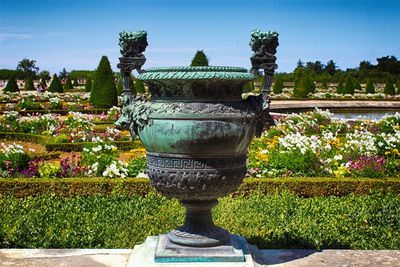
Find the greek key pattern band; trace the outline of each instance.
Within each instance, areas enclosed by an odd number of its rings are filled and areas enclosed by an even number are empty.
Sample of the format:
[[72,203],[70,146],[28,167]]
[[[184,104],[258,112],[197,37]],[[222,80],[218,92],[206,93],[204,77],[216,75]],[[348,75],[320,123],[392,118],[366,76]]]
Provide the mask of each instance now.
[[177,170],[213,170],[223,168],[236,168],[244,166],[246,163],[246,155],[233,155],[229,157],[196,158],[188,157],[177,157],[173,154],[153,154],[149,151],[147,154],[147,161],[148,167],[155,168]]

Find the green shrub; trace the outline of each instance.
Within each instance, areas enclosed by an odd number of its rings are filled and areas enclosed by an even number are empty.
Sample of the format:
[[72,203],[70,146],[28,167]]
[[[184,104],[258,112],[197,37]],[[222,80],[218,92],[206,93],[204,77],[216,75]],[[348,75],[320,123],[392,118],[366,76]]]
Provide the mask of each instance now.
[[395,95],[396,93],[392,78],[390,77],[388,77],[385,82],[384,93],[384,94],[389,95]]
[[74,87],[79,86],[78,80],[76,79],[73,80],[73,85]]
[[209,61],[203,50],[198,50],[192,60],[190,66],[209,66]]
[[54,74],[53,77],[52,81],[48,89],[49,92],[54,92],[63,93],[63,88],[61,83],[58,78],[56,74]]
[[35,90],[35,89],[32,77],[29,76],[25,81],[25,84],[24,89],[28,91],[31,91]]
[[[286,192],[269,195],[253,195],[222,198],[213,211],[215,223],[231,232],[244,236],[250,243],[262,248],[291,248],[314,249],[330,248],[343,249],[399,249],[400,245],[400,196],[391,194],[376,194],[361,196],[351,195],[344,197],[302,198]],[[144,197],[136,195],[128,197],[114,194],[110,196],[96,196],[67,198],[49,195],[23,198],[7,197],[0,197],[0,218],[0,248],[130,248],[143,242],[147,236],[165,233],[182,224],[185,212],[177,200],[173,200],[151,193]]]
[[69,90],[73,89],[73,86],[70,78],[68,76],[64,85],[64,90]]
[[278,94],[282,93],[282,90],[284,87],[283,81],[281,77],[278,77],[275,81],[273,88],[273,90],[272,90],[274,94]]
[[352,76],[348,76],[346,80],[346,82],[343,90],[343,94],[349,94],[353,95],[355,92],[353,81],[351,77]]
[[8,81],[6,86],[3,91],[6,92],[19,92],[19,88],[14,77],[11,77]]
[[39,171],[40,177],[60,177],[58,176],[62,173],[61,172],[60,164],[56,163],[45,163],[39,166]]
[[340,80],[336,88],[336,93],[339,94],[343,94],[345,93],[344,91],[344,87],[343,82],[344,81]]
[[97,68],[95,77],[90,96],[90,103],[96,108],[110,108],[118,105],[117,97],[117,93],[114,81],[114,77],[108,58],[105,56],[103,56],[100,61],[98,68]]
[[360,90],[358,91],[362,90],[362,88],[360,82],[359,83],[358,79],[354,79],[353,86],[353,88],[356,90]]
[[144,173],[146,169],[147,164],[146,157],[138,157],[140,158],[132,159],[129,163],[127,168],[128,170],[128,176],[131,177],[135,177],[140,173]]
[[90,92],[92,88],[92,82],[91,78],[87,78],[86,81],[85,88],[85,92]]
[[366,85],[366,93],[369,94],[375,94],[375,89],[374,85],[371,80],[372,79],[368,79]]
[[304,79],[302,78],[297,78],[295,82],[294,88],[293,91],[293,96],[299,98],[306,98],[308,94],[306,86],[306,83]]

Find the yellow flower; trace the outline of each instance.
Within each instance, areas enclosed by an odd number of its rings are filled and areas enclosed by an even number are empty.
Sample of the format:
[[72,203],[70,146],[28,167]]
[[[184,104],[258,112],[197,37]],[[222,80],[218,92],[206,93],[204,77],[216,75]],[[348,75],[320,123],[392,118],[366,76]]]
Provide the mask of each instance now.
[[386,151],[385,154],[386,155],[390,155],[392,153],[390,151]]
[[399,150],[396,148],[394,149],[393,150],[393,154],[398,155],[399,154]]

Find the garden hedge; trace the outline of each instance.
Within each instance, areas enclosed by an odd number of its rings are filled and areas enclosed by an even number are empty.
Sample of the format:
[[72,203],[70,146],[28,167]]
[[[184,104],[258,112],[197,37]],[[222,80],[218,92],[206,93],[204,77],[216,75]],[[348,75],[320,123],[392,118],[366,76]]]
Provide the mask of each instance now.
[[[105,114],[110,110],[108,109],[86,109],[66,110],[50,110],[46,109],[48,110],[30,110],[18,111],[20,115],[22,115],[24,116],[28,114],[41,114],[54,113],[60,115],[67,115],[70,111],[83,113],[86,114],[98,114],[105,113]],[[0,115],[4,114],[4,111],[0,111]],[[109,123],[111,122],[107,122],[105,123]],[[37,101],[36,101],[34,102],[39,102]]]
[[[51,139],[49,136],[36,134],[15,132],[0,132],[0,139],[25,141],[36,143],[44,145],[47,151],[63,151],[67,152],[78,151],[82,151],[84,146],[92,142],[63,143],[51,143]],[[107,144],[116,146],[119,150],[127,151],[132,149],[139,148],[143,147],[141,142],[138,140],[133,141],[120,141],[106,142]]]
[[[63,151],[67,152],[78,151],[82,151],[85,145],[91,143],[89,144],[94,144],[91,142],[79,142],[75,143],[50,143],[44,144],[45,147],[47,151]],[[113,145],[117,147],[119,150],[128,151],[132,149],[139,148],[143,147],[140,141],[136,140],[137,141],[121,141],[105,142],[105,144]]]
[[25,141],[30,142],[41,144],[46,144],[49,140],[49,136],[43,135],[33,134],[29,133],[17,132],[0,132],[0,139],[13,140]]
[[[148,179],[130,178],[22,178],[2,178],[0,181],[0,195],[11,195],[17,197],[22,197],[51,194],[67,197],[98,195],[144,195],[154,191],[150,184]],[[280,178],[270,179],[246,178],[238,190],[232,194],[232,196],[257,194],[260,195],[267,195],[282,191],[288,191],[298,196],[305,197],[332,196],[345,196],[353,193],[357,195],[368,195],[376,192],[387,193],[400,194],[400,179],[389,179],[385,180],[381,179],[327,178]]]

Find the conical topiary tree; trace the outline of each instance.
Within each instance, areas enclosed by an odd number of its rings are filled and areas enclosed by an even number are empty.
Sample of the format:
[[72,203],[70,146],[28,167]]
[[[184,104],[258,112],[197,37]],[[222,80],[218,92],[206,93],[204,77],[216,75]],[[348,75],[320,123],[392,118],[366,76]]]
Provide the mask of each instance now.
[[43,78],[40,80],[40,84],[43,88],[47,88],[47,83],[45,78]]
[[85,88],[85,92],[90,92],[92,88],[92,82],[91,78],[87,78],[86,81]]
[[351,77],[349,75],[346,80],[345,86],[344,87],[343,94],[349,94],[353,95],[355,92],[353,84],[353,81]]
[[397,82],[396,86],[397,88],[397,94],[400,94],[400,79],[398,79]]
[[73,86],[70,78],[68,76],[64,85],[64,90],[69,90],[73,89]]
[[293,91],[293,96],[297,98],[306,98],[308,94],[307,87],[308,80],[303,77],[298,77],[295,82],[294,88]]
[[56,74],[54,74],[53,77],[52,81],[48,89],[49,92],[52,92],[63,93],[63,87],[61,83]]
[[366,85],[366,93],[369,94],[375,94],[375,89],[374,85],[371,80],[372,79],[368,79]]
[[10,77],[10,78],[7,83],[6,87],[4,88],[4,92],[19,92],[19,88],[15,79],[15,77]]
[[354,90],[358,90],[360,91],[362,90],[361,85],[357,78],[355,78],[353,84],[353,86]]
[[73,80],[73,85],[74,87],[79,86],[78,80],[76,79]]
[[35,90],[35,89],[32,77],[29,76],[25,81],[24,89],[28,91],[32,91]]
[[308,77],[305,77],[306,88],[307,94],[310,93],[315,93],[316,87],[314,82],[312,78]]
[[389,95],[395,95],[396,93],[392,78],[390,77],[388,77],[385,82],[384,93],[384,94]]
[[209,61],[203,50],[198,50],[200,51],[197,51],[192,61],[190,66],[209,66]]
[[278,94],[282,93],[283,87],[284,89],[284,84],[282,78],[278,76],[277,79],[276,79],[273,87],[272,90],[274,94]]
[[122,77],[120,77],[116,80],[118,80],[116,88],[117,92],[118,97],[119,96],[121,95],[123,90],[123,86]]
[[114,79],[114,75],[111,68],[108,58],[105,56],[103,56],[100,61],[100,62],[96,71],[95,77],[90,96],[90,103],[96,108],[110,108],[117,105],[118,101],[117,100],[117,93],[115,84]]
[[344,87],[343,82],[344,81],[340,80],[336,88],[336,93],[339,94],[344,94]]

